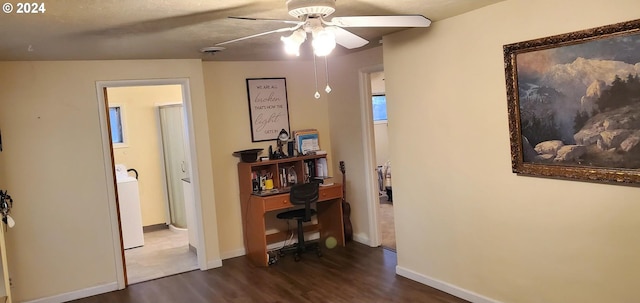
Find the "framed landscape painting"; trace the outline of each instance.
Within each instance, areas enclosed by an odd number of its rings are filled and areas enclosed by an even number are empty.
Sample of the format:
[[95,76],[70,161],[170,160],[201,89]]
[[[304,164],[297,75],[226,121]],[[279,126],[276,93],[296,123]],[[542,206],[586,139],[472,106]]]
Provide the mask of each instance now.
[[512,167],[513,172],[522,175],[623,184],[640,184],[640,19],[616,24],[507,45],[503,46],[506,80]]

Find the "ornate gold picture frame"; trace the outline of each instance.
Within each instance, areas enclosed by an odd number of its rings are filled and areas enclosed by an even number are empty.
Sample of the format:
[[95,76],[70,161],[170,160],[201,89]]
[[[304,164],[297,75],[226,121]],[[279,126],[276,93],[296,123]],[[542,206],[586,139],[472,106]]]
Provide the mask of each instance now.
[[521,175],[623,184],[640,184],[640,19],[559,35],[505,45],[503,49],[505,67],[511,149],[512,171]]

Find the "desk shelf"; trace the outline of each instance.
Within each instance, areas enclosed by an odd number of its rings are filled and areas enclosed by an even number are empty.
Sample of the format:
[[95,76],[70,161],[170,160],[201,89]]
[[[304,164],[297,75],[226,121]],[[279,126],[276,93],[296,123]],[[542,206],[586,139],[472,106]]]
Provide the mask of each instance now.
[[[283,193],[266,196],[254,195],[252,178],[255,173],[271,173],[275,189],[281,189],[288,186],[280,177],[283,173],[282,169],[293,167],[299,184],[308,181],[305,168],[308,162],[314,162],[318,159],[326,158],[327,154],[294,157],[290,158],[247,163],[243,162],[238,163],[239,191],[242,209],[243,231],[246,253],[252,263],[258,266],[268,266],[267,245],[285,240],[287,233],[282,231],[267,235],[265,228],[265,214],[269,212],[282,211],[293,206],[289,201],[289,193]],[[305,231],[320,231],[320,241],[324,241],[328,237],[336,238],[338,245],[345,246],[343,215],[341,200],[342,196],[342,184],[336,184],[320,187],[319,200],[317,204],[317,224],[304,226]]]
[[289,158],[264,161],[250,162],[242,162],[238,163],[238,173],[241,198],[244,193],[252,194],[253,188],[252,180],[254,173],[258,176],[264,174],[270,174],[273,180],[274,188],[280,188],[287,187],[291,185],[287,180],[283,179],[283,168],[286,176],[292,167],[296,177],[296,183],[308,182],[310,176],[308,171],[306,171],[307,163],[312,163],[313,168],[317,159],[326,158],[327,154],[324,155],[313,155],[293,157]]

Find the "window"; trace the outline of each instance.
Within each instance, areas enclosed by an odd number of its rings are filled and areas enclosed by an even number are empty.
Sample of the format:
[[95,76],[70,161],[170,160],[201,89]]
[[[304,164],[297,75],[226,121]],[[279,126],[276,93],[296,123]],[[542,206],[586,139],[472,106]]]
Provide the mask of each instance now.
[[123,110],[122,106],[109,106],[109,118],[111,130],[112,143],[114,148],[122,147],[126,147],[126,138],[124,129],[123,114]]
[[372,100],[373,118],[374,122],[379,122],[383,123],[387,121],[387,115],[386,96],[384,95],[374,95],[372,96]]

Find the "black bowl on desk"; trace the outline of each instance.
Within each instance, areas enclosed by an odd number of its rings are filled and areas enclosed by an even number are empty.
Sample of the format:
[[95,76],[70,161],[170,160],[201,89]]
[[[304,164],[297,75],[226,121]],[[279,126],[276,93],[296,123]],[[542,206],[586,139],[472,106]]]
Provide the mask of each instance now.
[[260,148],[258,149],[250,149],[232,152],[234,156],[238,156],[240,157],[242,162],[248,162],[246,163],[256,162],[258,158],[258,154],[262,152],[265,149]]

